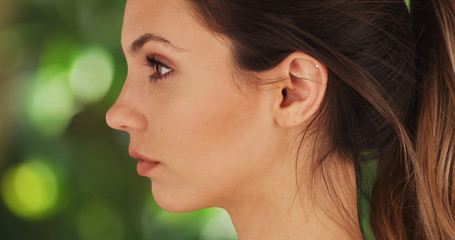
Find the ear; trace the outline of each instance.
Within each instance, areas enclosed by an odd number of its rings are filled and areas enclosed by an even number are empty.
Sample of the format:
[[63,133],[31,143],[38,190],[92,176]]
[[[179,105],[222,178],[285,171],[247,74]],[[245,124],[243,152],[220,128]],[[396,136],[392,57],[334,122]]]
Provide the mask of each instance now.
[[287,128],[305,125],[307,122],[311,121],[313,116],[319,108],[325,93],[327,85],[327,69],[324,65],[309,55],[302,52],[295,52],[286,57],[278,66],[267,72],[284,80],[277,83],[278,88],[274,88],[275,93],[272,95],[275,97],[274,104],[274,115],[276,123],[281,126]]

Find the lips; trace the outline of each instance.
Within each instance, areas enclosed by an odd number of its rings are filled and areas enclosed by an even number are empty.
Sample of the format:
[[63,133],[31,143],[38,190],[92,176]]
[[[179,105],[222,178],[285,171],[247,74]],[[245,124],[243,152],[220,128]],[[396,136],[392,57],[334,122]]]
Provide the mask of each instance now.
[[136,151],[134,150],[130,150],[130,156],[135,159],[140,160],[145,160],[145,161],[158,163],[159,161],[148,158],[145,156],[140,154]]
[[133,150],[130,150],[130,156],[134,158],[135,159],[140,160],[137,165],[137,171],[139,175],[144,176],[148,176],[151,170],[158,166],[160,163],[160,162],[146,157]]
[[151,171],[160,164],[158,163],[160,162],[151,162],[143,160],[140,160],[137,165],[137,173],[141,176],[149,176]]

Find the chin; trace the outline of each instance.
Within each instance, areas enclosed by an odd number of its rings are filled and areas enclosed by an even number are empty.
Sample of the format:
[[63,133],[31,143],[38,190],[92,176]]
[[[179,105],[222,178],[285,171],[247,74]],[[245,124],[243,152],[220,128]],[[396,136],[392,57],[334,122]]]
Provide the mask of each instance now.
[[164,210],[168,212],[175,213],[182,213],[194,211],[210,207],[195,195],[200,195],[198,194],[193,194],[193,196],[183,196],[183,194],[177,194],[167,191],[163,191],[156,187],[155,188],[152,183],[152,191],[153,197],[158,206]]

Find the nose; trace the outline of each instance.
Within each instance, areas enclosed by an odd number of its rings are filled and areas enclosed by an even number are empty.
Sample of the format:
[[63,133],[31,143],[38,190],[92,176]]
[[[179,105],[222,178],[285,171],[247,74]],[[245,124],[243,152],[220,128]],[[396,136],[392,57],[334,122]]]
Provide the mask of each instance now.
[[124,86],[117,100],[113,106],[107,111],[106,116],[106,122],[108,126],[114,129],[125,131],[131,133],[131,131],[143,131],[147,129],[147,120],[143,113],[141,113],[140,108],[141,105],[140,102],[135,103],[135,98],[130,94],[128,92],[128,88]]

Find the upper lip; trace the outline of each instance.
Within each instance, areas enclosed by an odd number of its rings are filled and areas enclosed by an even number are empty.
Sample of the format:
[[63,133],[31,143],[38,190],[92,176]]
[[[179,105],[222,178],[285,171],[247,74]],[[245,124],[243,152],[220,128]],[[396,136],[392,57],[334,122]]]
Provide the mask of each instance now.
[[135,159],[148,161],[151,162],[159,162],[159,161],[151,159],[141,154],[134,150],[130,150],[129,153],[130,156]]

